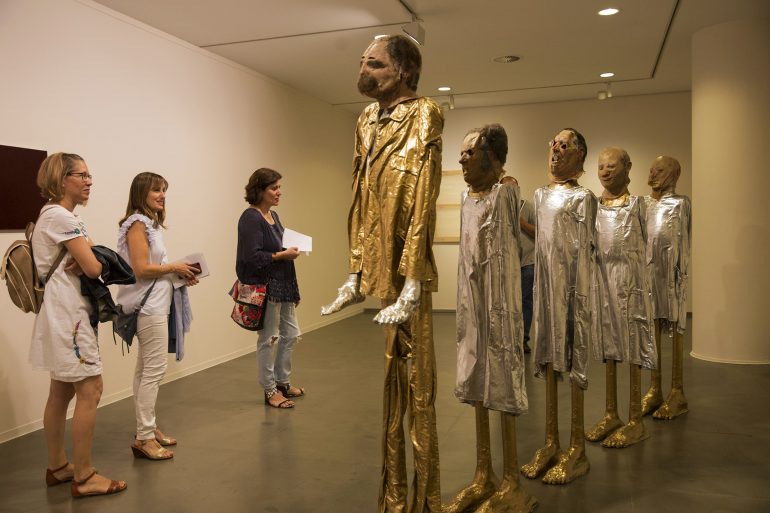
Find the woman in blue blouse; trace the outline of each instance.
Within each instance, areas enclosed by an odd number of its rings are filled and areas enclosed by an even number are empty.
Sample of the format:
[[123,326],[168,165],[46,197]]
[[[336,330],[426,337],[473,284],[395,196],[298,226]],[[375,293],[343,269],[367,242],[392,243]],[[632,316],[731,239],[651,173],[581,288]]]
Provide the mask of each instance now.
[[[269,168],[260,168],[253,172],[245,188],[245,199],[250,205],[239,218],[236,271],[239,282],[246,284],[267,284],[267,303],[263,328],[259,333],[257,344],[257,359],[260,385],[264,388],[265,403],[275,408],[293,408],[295,403],[292,398],[304,395],[304,389],[290,385],[292,351],[300,333],[294,308],[299,304],[300,298],[294,263],[299,254],[297,247],[283,249],[282,242],[284,229],[276,212],[270,209],[278,205],[281,195],[281,174]],[[273,342],[277,347],[273,353]]]

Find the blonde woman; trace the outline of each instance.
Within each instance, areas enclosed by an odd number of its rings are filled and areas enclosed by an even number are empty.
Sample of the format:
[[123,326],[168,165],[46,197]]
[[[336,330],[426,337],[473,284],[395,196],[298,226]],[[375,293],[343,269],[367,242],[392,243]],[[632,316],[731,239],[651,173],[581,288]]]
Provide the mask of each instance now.
[[173,457],[173,452],[165,447],[178,444],[175,439],[164,434],[156,424],[155,408],[159,386],[165,374],[168,356],[168,319],[173,293],[172,277],[176,275],[185,279],[189,286],[197,283],[194,267],[182,262],[169,263],[163,237],[165,214],[165,198],[168,182],[160,175],[143,171],[132,180],[125,217],[119,222],[118,253],[129,262],[137,278],[136,284],[119,287],[117,299],[125,311],[132,311],[144,301],[140,311],[137,326],[138,347],[133,386],[136,420],[136,438],[131,447],[135,456],[155,460],[165,460]]
[[[38,172],[37,184],[48,203],[42,208],[31,240],[37,271],[42,278],[48,277],[43,304],[35,320],[30,349],[30,362],[33,368],[50,372],[50,386],[43,421],[48,453],[47,486],[53,486],[71,481],[71,495],[77,497],[111,494],[126,490],[127,484],[123,481],[115,481],[97,474],[92,464],[91,455],[97,406],[103,390],[102,369],[97,334],[89,322],[90,304],[80,291],[80,276],[84,274],[90,278],[98,278],[103,268],[91,250],[91,242],[84,221],[73,211],[80,205],[85,206],[90,196],[93,178],[83,158],[75,154],[55,153],[45,159]],[[65,422],[68,406],[74,396],[76,400],[72,423],[73,463],[68,462],[64,445]],[[66,252],[63,262],[50,273],[54,263],[62,250]]]

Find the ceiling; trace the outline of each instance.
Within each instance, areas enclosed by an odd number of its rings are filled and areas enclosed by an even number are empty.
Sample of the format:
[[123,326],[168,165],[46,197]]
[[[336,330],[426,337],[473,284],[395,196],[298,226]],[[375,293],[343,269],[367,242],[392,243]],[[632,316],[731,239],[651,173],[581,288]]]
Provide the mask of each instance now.
[[[421,19],[426,34],[419,92],[449,105],[449,94],[437,91],[438,86],[452,86],[452,106],[462,108],[595,98],[607,83],[598,74],[611,70],[611,89],[614,97],[690,90],[690,42],[693,33],[704,27],[732,20],[770,16],[770,0],[340,0],[96,0],[100,4],[257,71],[333,105],[358,113],[368,100],[359,95],[355,86],[360,55],[376,34],[401,33],[401,26],[413,20],[403,1]],[[519,55],[520,61],[503,65],[491,59],[505,55]],[[621,9],[616,16],[598,16],[596,12],[608,6]]]

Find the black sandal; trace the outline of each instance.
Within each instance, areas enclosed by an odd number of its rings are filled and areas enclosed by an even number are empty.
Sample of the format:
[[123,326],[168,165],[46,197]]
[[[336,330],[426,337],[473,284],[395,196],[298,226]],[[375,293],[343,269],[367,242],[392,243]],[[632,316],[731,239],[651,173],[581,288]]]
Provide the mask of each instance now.
[[283,397],[292,398],[301,397],[305,395],[305,391],[302,387],[295,387],[301,392],[297,394],[290,393],[291,386],[288,382],[287,384],[276,384],[277,390],[281,392],[285,396]]
[[269,391],[265,391],[264,395],[265,397],[265,404],[270,406],[274,408],[283,409],[288,409],[294,407],[294,403],[291,399],[287,398],[277,404],[270,403],[270,398],[278,392],[280,392],[278,388]]

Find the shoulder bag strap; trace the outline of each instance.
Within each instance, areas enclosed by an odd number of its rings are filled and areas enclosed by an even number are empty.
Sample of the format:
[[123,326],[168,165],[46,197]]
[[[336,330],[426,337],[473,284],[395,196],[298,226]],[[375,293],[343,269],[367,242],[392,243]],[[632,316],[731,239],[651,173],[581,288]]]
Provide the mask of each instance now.
[[142,309],[155,285],[157,281],[157,277],[151,285],[141,302],[135,309],[135,313],[139,313],[141,309]]

